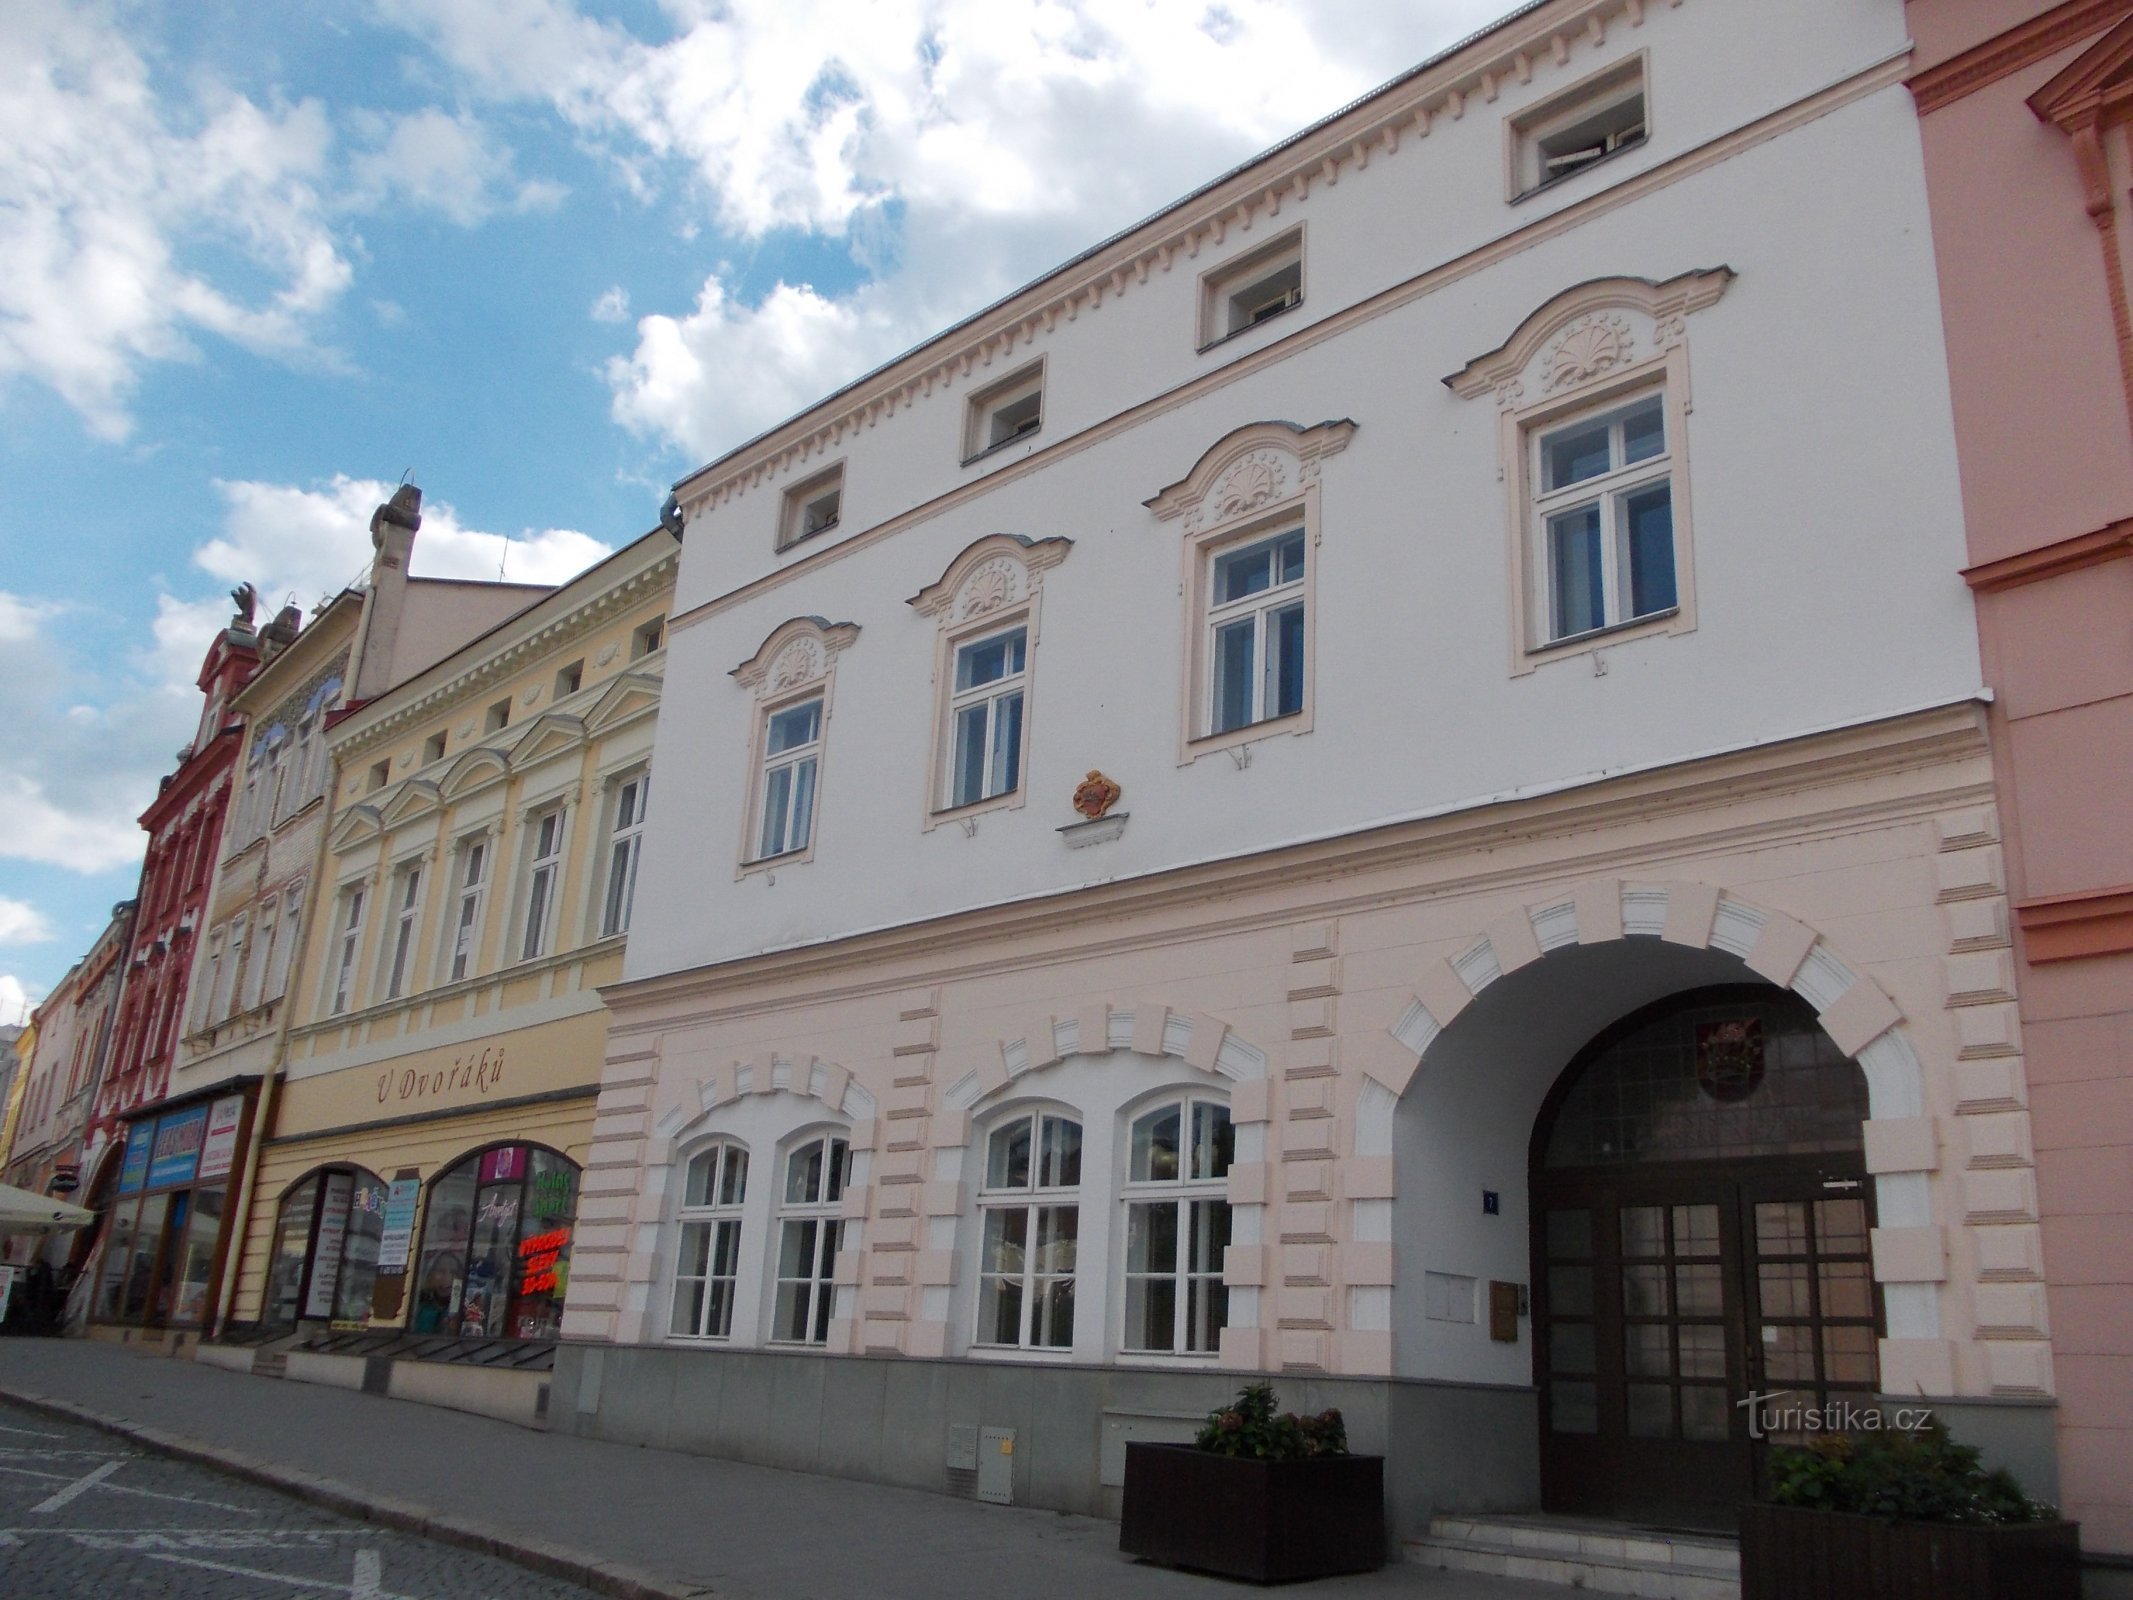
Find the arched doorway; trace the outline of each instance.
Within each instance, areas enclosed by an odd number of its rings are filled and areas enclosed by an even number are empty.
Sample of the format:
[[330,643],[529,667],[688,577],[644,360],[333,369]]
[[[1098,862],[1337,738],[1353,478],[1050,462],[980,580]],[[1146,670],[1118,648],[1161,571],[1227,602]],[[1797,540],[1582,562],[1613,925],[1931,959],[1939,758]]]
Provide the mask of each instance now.
[[1868,1249],[1874,1210],[1861,1147],[1867,1083],[1797,995],[1765,985],[1728,985],[1681,992],[1635,1011],[1588,1042],[1557,1081],[1535,1122],[1529,1161],[1535,1379],[1540,1388],[1541,1484],[1545,1510],[1669,1525],[1731,1527],[1736,1505],[1753,1491],[1765,1425],[1790,1426],[1797,1412],[1851,1399],[1870,1405],[1878,1387],[1876,1340],[1882,1323]]

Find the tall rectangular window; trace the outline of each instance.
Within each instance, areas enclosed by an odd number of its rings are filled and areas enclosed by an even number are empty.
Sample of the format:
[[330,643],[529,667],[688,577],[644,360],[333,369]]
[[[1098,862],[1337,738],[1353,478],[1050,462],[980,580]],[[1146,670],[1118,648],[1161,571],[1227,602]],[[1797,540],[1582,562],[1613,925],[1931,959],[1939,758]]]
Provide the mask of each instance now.
[[1227,1318],[1227,1290],[1222,1281],[1223,1254],[1230,1240],[1231,1210],[1225,1190],[1235,1139],[1226,1105],[1193,1097],[1144,1112],[1132,1125],[1127,1176],[1127,1228],[1124,1349],[1139,1353],[1214,1354]]
[[760,787],[761,803],[757,856],[758,860],[804,850],[810,842],[822,734],[823,700],[817,697],[771,712],[766,720]]
[[778,1342],[826,1343],[834,1299],[834,1260],[842,1238],[840,1204],[849,1164],[849,1146],[844,1138],[826,1137],[813,1140],[793,1151],[787,1159],[785,1188],[779,1208],[780,1234],[771,1338]]
[[458,981],[468,976],[473,969],[485,894],[488,840],[478,835],[460,842],[456,867],[457,897],[446,981]]
[[334,960],[330,1014],[346,1012],[351,1003],[359,956],[366,892],[363,885],[352,885],[343,891],[339,922],[340,928]]
[[622,779],[614,788],[613,812],[601,926],[602,937],[626,932],[629,927],[648,799],[649,775],[641,772]]
[[263,1004],[271,997],[267,992],[269,976],[279,955],[278,946],[282,932],[276,903],[270,899],[261,906],[257,931],[251,942],[251,954],[246,964],[239,1009],[249,1010]]
[[395,999],[405,994],[414,958],[423,874],[419,863],[409,863],[396,874],[393,900],[394,922],[384,999]]
[[956,646],[949,712],[951,767],[947,804],[951,809],[1012,792],[1020,787],[1027,658],[1027,628],[1017,627]]
[[563,814],[560,807],[541,813],[532,823],[528,848],[525,917],[520,947],[520,959],[531,959],[545,953],[560,873],[563,836]]
[[1534,431],[1532,473],[1537,565],[1544,591],[1536,597],[1544,645],[1670,611],[1677,605],[1670,453],[1663,392],[1649,394]]
[[722,1141],[692,1158],[687,1169],[680,1214],[681,1222],[671,1333],[680,1337],[729,1338],[739,1275],[739,1252],[748,1165],[748,1150],[736,1144]]
[[1220,733],[1302,710],[1305,676],[1305,533],[1300,527],[1213,555],[1209,594],[1209,733]]
[[302,936],[301,917],[304,900],[304,888],[300,885],[288,890],[285,895],[278,942],[268,967],[264,1000],[278,999],[286,993],[289,971]]

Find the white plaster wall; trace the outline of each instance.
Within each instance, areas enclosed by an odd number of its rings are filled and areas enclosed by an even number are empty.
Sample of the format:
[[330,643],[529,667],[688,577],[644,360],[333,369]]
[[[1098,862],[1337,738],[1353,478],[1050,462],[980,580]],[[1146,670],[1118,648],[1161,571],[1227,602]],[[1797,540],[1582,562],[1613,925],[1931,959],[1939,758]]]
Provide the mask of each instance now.
[[[662,783],[627,961],[633,977],[1221,855],[1893,712],[1974,692],[1981,679],[1967,591],[1945,372],[1915,123],[1906,92],[1892,85],[1169,410],[674,630],[658,757]],[[1039,352],[1049,360],[1045,447],[1239,355],[1877,62],[1903,42],[1898,5],[1740,8],[1693,0],[1588,47],[1359,170],[1198,261],[1179,261],[959,385],[846,437],[845,530],[860,531],[966,481],[955,461],[965,392]],[[1609,647],[1605,677],[1581,657],[1510,675],[1505,514],[1494,402],[1456,398],[1439,382],[1564,288],[1612,273],[1660,280],[1723,263],[1739,274],[1721,301],[1687,319],[1697,629]],[[1248,769],[1219,754],[1179,767],[1181,531],[1141,505],[1232,429],[1259,419],[1356,421],[1348,450],[1323,463],[1312,732],[1258,741]],[[1027,807],[981,818],[975,833],[921,827],[930,797],[935,626],[904,603],[975,539],[996,531],[1075,540],[1074,552],[1047,574],[1033,665]],[[783,620],[808,613],[861,627],[837,665],[810,862],[736,880],[757,702],[727,676]],[[1503,203],[1503,118],[1634,48],[1649,51],[1655,133],[1650,146],[1514,208]],[[1197,272],[1299,219],[1309,227],[1304,311],[1196,358],[1189,337]],[[767,572],[779,491],[814,460],[692,521],[676,615]],[[1118,842],[1070,853],[1055,836],[1075,784],[1093,766],[1120,781],[1131,823]]]

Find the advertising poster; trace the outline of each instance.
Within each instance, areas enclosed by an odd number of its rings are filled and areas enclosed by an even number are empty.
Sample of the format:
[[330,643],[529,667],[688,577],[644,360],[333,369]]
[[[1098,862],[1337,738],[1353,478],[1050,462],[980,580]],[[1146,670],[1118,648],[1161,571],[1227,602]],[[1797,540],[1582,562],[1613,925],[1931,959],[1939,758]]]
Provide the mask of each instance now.
[[307,1318],[327,1319],[331,1317],[338,1283],[353,1186],[353,1175],[346,1172],[335,1172],[326,1177],[324,1201],[317,1229],[311,1281],[303,1315]]
[[165,1116],[157,1126],[147,1176],[149,1187],[156,1188],[189,1183],[194,1178],[207,1126],[209,1108],[203,1105]]
[[383,1212],[383,1228],[377,1265],[380,1272],[404,1272],[410,1254],[420,1183],[418,1178],[397,1175],[389,1184]]
[[152,1142],[149,1130],[136,1125],[130,1133],[123,1160],[118,1191],[123,1194],[138,1192],[146,1183],[150,1160]]
[[244,1106],[242,1095],[232,1095],[216,1101],[209,1108],[199,1162],[198,1177],[203,1181],[227,1176],[233,1165]]

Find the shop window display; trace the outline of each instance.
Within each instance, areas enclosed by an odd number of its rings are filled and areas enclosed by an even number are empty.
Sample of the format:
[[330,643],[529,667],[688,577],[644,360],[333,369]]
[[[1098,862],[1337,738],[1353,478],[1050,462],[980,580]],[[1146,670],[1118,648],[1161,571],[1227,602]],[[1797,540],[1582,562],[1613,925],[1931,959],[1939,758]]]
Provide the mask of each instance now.
[[363,1168],[326,1168],[305,1178],[285,1193],[278,1216],[266,1303],[266,1322],[288,1327],[301,1320],[325,1320],[341,1324],[366,1322],[371,1314],[387,1186],[383,1179]]
[[471,1337],[554,1338],[562,1315],[580,1169],[563,1156],[540,1147],[514,1144],[484,1150],[442,1173],[430,1186],[410,1327],[413,1332]]

